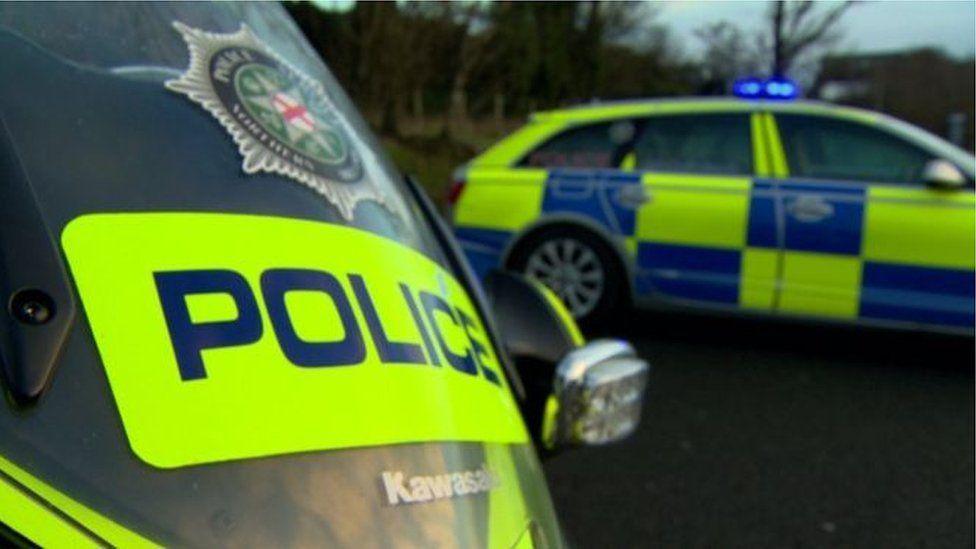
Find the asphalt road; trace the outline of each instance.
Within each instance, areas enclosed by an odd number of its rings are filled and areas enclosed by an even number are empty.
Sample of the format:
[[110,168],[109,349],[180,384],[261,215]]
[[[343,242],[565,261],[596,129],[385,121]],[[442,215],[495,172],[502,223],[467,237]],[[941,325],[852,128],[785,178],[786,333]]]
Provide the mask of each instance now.
[[758,547],[882,546],[889,547],[974,547],[974,356],[972,339],[759,320],[640,313],[605,331],[631,339],[653,368],[643,423],[634,437],[615,446],[568,451],[544,463],[564,531],[581,547],[681,546]]

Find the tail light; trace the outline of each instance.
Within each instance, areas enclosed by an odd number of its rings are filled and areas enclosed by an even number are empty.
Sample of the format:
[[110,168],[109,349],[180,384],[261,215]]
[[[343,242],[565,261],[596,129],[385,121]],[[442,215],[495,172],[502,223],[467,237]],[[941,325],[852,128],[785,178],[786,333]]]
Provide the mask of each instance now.
[[447,204],[452,207],[456,205],[464,190],[466,183],[466,178],[464,174],[454,176],[446,197]]

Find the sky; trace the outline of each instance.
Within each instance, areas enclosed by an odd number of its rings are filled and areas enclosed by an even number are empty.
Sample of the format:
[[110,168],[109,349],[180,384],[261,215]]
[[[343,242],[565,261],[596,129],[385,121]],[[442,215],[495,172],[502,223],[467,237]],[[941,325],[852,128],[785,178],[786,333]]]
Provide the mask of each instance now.
[[[902,49],[923,46],[936,46],[957,57],[970,57],[976,53],[976,1],[877,0],[859,3],[850,8],[840,22],[844,37],[837,50],[865,52]],[[754,29],[762,24],[768,1],[741,1],[680,0],[655,3],[659,5],[659,22],[668,25],[684,51],[694,54],[700,46],[693,34],[694,29],[710,23],[727,20],[745,29]]]

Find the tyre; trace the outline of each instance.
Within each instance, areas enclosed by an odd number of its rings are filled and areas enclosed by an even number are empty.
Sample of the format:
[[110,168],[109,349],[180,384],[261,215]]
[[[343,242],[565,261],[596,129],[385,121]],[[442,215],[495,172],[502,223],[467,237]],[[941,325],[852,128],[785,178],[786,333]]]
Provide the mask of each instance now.
[[617,256],[609,245],[601,238],[586,230],[562,226],[542,230],[527,237],[514,249],[507,267],[546,285],[561,299],[575,319],[582,324],[591,326],[594,322],[604,319],[622,303],[627,287],[623,269]]

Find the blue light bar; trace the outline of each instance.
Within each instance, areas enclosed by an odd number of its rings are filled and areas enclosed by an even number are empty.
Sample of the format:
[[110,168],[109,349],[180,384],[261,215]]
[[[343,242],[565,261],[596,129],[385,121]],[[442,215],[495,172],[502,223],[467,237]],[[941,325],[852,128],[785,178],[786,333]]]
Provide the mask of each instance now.
[[736,81],[733,85],[733,92],[735,96],[748,99],[774,99],[787,100],[796,98],[798,95],[798,87],[793,81],[782,78],[772,78],[764,80],[756,78],[744,78]]

